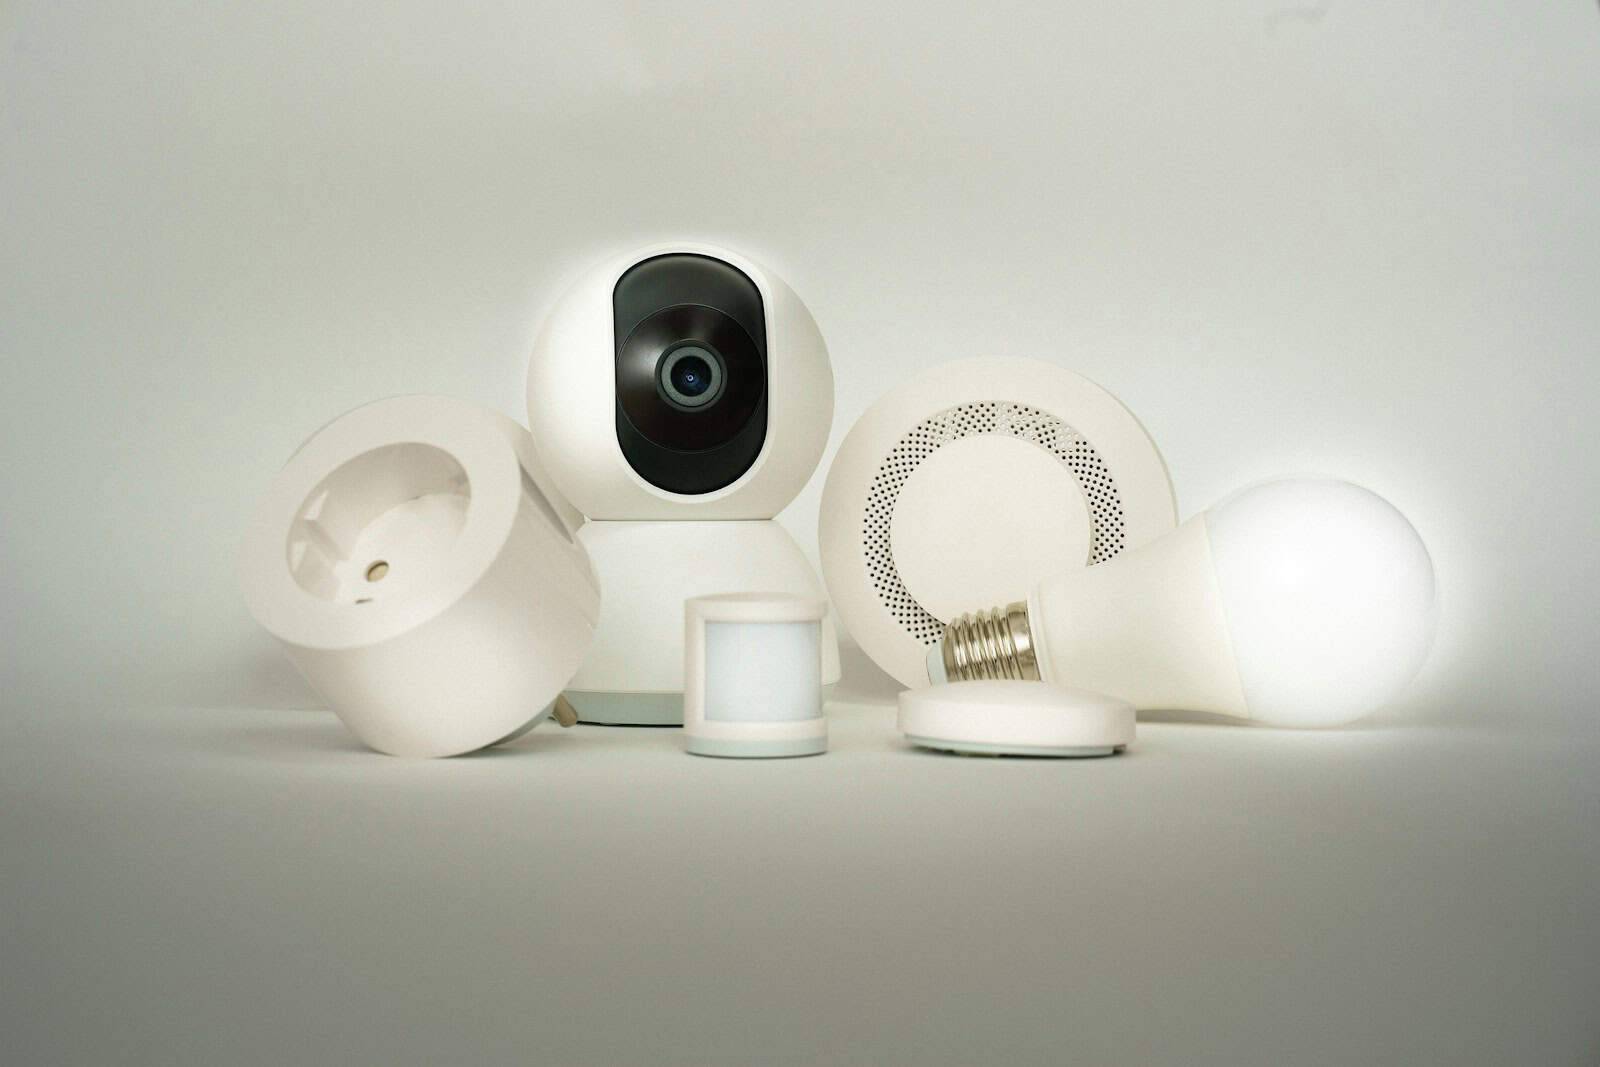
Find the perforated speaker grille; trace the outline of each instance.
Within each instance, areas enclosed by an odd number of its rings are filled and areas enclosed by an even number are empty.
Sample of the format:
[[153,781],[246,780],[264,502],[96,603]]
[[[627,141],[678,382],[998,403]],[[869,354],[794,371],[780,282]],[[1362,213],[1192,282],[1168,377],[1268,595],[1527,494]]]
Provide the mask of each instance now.
[[970,435],[1003,434],[1034,443],[1049,452],[1070,471],[1085,495],[1091,522],[1090,566],[1111,559],[1126,545],[1123,512],[1114,477],[1090,441],[1060,419],[1045,412],[1011,402],[995,401],[958,405],[935,414],[904,435],[889,452],[870,483],[861,534],[868,571],[879,598],[904,629],[923,644],[932,644],[942,635],[944,624],[924,609],[907,591],[894,562],[890,542],[891,521],[899,492],[915,469],[942,446]]

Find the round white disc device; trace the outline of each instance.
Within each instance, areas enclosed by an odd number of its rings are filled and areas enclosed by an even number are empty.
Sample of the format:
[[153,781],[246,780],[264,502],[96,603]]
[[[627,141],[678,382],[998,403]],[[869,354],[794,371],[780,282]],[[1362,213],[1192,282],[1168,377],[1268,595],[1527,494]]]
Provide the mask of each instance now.
[[246,533],[239,578],[250,611],[357,737],[375,750],[402,756],[447,756],[475,750],[516,735],[541,720],[577,669],[593,637],[599,609],[599,581],[574,533],[581,519],[549,483],[526,430],[502,415],[463,401],[427,395],[381,400],[347,413],[320,429],[289,459],[263,498]]
[[1058,757],[1095,757],[1109,755],[1134,741],[1135,709],[1127,702],[1095,692],[1033,681],[984,680],[957,682],[904,691],[898,697],[898,727],[912,744],[933,749],[968,754]]
[[1176,526],[1175,502],[1165,464],[1147,432],[1116,398],[1084,377],[1051,364],[1019,358],[979,357],[937,365],[885,394],[853,426],[832,463],[823,492],[819,534],[824,577],[841,621],[865,652],[903,685],[927,685],[923,657],[949,620],[968,610],[1021,600],[1041,577],[1081,569],[1158,538]]

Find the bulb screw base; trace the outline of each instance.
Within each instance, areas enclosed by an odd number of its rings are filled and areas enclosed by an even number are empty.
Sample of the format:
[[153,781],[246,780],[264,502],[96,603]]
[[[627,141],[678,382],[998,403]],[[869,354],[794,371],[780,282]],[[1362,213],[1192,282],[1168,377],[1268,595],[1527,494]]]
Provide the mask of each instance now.
[[1012,679],[1039,681],[1041,676],[1025,603],[1015,602],[1000,608],[964,614],[947,625],[941,641],[942,660],[948,680]]

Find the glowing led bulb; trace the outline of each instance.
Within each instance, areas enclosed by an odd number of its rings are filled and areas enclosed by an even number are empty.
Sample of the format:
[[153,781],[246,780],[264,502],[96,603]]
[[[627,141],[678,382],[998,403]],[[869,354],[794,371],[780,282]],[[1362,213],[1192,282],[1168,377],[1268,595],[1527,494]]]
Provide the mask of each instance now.
[[1038,583],[1026,603],[960,617],[928,657],[931,678],[1031,677],[1120,696],[1142,709],[1182,709],[1218,712],[1281,726],[1312,727],[1347,724],[1393,699],[1420,668],[1433,633],[1435,589],[1430,557],[1415,530],[1391,504],[1366,489],[1336,480],[1289,479],[1243,489],[1158,540],[1099,565]]

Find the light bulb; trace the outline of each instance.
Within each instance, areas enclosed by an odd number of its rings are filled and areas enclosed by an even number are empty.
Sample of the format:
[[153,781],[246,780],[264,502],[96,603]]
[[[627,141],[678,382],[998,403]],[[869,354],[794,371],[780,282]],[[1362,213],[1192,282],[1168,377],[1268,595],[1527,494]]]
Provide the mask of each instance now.
[[1126,699],[1141,709],[1177,709],[1215,712],[1280,726],[1325,728],[1355,720],[1393,699],[1420,668],[1432,637],[1435,593],[1431,561],[1419,536],[1399,510],[1369,490],[1336,480],[1288,479],[1243,489],[1154,542],[1078,572],[1044,579],[1025,602],[960,617],[927,656],[931,680],[1018,676],[1091,689]]

